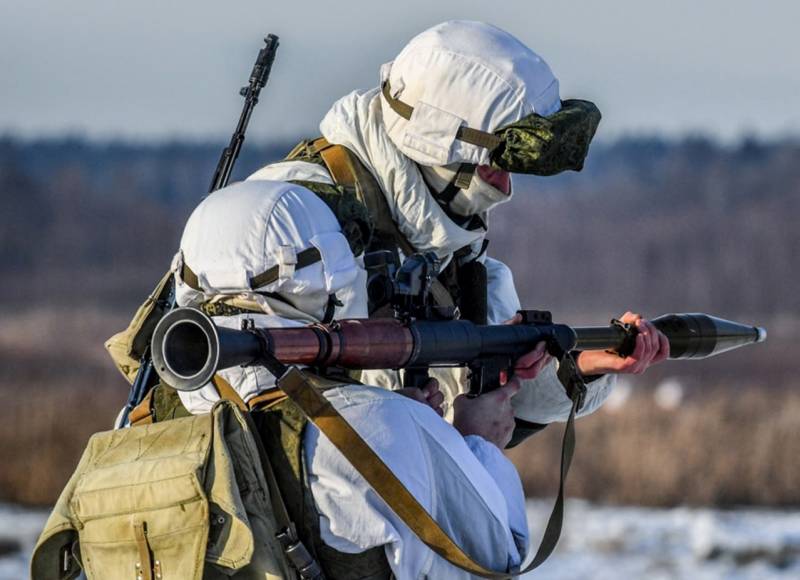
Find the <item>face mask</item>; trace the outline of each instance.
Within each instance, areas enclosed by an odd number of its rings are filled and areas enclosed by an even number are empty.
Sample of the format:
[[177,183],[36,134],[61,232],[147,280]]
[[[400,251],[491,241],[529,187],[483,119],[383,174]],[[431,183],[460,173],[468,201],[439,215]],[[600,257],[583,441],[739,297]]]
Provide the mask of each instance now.
[[[447,209],[455,214],[466,217],[484,213],[493,207],[510,199],[513,191],[510,187],[507,193],[493,186],[482,179],[479,171],[475,171],[466,189],[452,188],[454,194],[447,204]],[[457,175],[458,165],[434,167],[419,166],[434,197],[440,198],[441,194],[451,188]]]

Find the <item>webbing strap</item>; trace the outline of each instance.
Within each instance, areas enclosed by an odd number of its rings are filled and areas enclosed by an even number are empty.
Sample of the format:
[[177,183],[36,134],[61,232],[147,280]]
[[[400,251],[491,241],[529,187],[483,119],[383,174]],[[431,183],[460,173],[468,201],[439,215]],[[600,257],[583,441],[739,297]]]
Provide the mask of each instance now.
[[211,382],[221,399],[224,399],[232,402],[238,407],[240,411],[245,412],[249,410],[248,406],[235,389],[223,377],[216,373],[212,378]]
[[[391,211],[382,191],[372,175],[354,155],[344,146],[330,143],[324,138],[318,138],[309,145],[313,151],[320,154],[327,169],[336,184],[346,186],[355,187],[358,198],[367,208],[377,230],[383,232],[391,238],[404,255],[409,256],[417,252],[392,219]],[[449,292],[436,277],[431,283],[431,293],[437,306],[450,307],[455,305]]]
[[153,566],[151,554],[147,539],[147,524],[143,521],[134,521],[133,525],[134,529],[134,535],[136,540],[138,552],[138,560],[135,565],[135,578],[138,580],[153,580]]
[[575,444],[574,421],[579,399],[574,399],[565,432],[561,458],[561,480],[557,499],[544,533],[542,541],[532,562],[523,571],[501,572],[489,570],[477,563],[458,546],[408,490],[390,469],[314,385],[309,377],[292,366],[278,381],[278,386],[306,415],[311,422],[325,435],[371,486],[375,491],[402,520],[429,548],[452,564],[472,574],[486,578],[503,579],[526,573],[542,564],[553,551],[559,539],[563,520],[564,482],[573,456]]
[[152,400],[155,389],[150,389],[147,394],[138,405],[131,410],[128,417],[130,426],[135,426],[152,423],[153,419]]
[[[267,285],[279,279],[279,274],[280,266],[276,265],[266,271],[251,278],[250,283],[251,288],[256,289]],[[321,255],[319,251],[316,247],[310,247],[298,253],[296,258],[297,260],[295,268],[299,269],[313,264],[321,260]]]
[[[272,464],[260,438],[258,430],[249,412],[250,408],[230,384],[219,375],[214,375],[212,382],[221,398],[236,405],[241,412],[241,417],[252,435],[251,440],[255,445],[268,489],[268,493],[273,515],[278,529],[276,536],[284,551],[288,563],[298,571],[301,580],[324,580],[324,575],[318,563],[301,542],[297,534],[296,528],[290,517],[279,488]],[[302,565],[298,566],[298,553],[303,554]]]
[[[488,148],[491,152],[503,143],[503,139],[493,134],[464,126],[462,126],[457,130],[456,139],[481,147]],[[393,111],[406,120],[410,120],[414,110],[412,106],[392,96],[388,79],[382,86],[382,94]]]
[[325,138],[316,140],[313,144],[316,150],[320,155],[333,180],[337,185],[341,185],[354,187],[356,184],[355,176],[350,166],[347,151],[344,147],[330,144]]
[[274,389],[262,393],[251,398],[248,402],[248,406],[251,410],[262,409],[268,409],[285,400],[287,395],[278,389]]
[[[276,265],[263,272],[249,279],[250,289],[255,289],[260,288],[278,280],[280,271],[280,266]],[[311,247],[301,251],[297,254],[295,268],[299,269],[314,264],[322,259],[319,250],[315,247]],[[202,292],[198,277],[187,264],[183,264],[181,271],[181,277],[184,283],[193,289]]]

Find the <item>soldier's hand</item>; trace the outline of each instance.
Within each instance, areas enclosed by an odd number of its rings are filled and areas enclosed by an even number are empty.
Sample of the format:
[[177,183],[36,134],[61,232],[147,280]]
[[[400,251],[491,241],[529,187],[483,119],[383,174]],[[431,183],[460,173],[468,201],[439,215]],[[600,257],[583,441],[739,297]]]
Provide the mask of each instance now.
[[[516,362],[514,369],[513,376],[522,379],[531,379],[536,377],[541,371],[552,359],[551,355],[546,352],[546,343],[543,341],[538,343],[534,349],[519,358]],[[520,324],[522,321],[522,315],[518,313],[513,318],[503,323],[509,325]],[[500,372],[500,381],[503,385],[508,379],[508,374],[505,370]]]
[[406,387],[398,389],[395,392],[429,406],[439,415],[443,417],[444,411],[442,406],[444,402],[444,395],[439,389],[438,379],[432,378],[421,388],[413,387]]
[[634,350],[630,356],[624,358],[613,352],[595,351],[584,351],[578,356],[577,363],[580,370],[584,375],[590,375],[612,373],[641,374],[651,366],[664,360],[669,356],[669,342],[665,335],[658,330],[653,324],[643,318],[638,314],[627,312],[620,318],[621,322],[634,325],[638,330]]
[[520,390],[520,383],[516,378],[512,378],[502,386],[495,390],[477,397],[469,397],[463,394],[456,397],[453,403],[454,418],[453,425],[463,436],[472,435],[479,435],[499,448],[504,449],[511,439],[515,425],[514,411],[511,405],[511,399]]

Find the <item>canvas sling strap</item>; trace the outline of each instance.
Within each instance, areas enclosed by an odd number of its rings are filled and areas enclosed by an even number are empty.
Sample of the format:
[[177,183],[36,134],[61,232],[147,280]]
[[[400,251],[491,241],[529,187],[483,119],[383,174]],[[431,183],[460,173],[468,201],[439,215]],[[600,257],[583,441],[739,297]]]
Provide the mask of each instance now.
[[[310,143],[309,147],[312,153],[319,153],[335,184],[354,188],[357,197],[367,208],[377,230],[390,237],[406,257],[415,254],[416,250],[399,229],[392,218],[389,206],[381,190],[374,177],[354,155],[344,146],[329,143],[325,138],[319,138]],[[448,290],[438,279],[433,279],[431,286],[431,294],[436,305],[444,307],[454,307],[454,302]]]
[[[139,405],[132,410],[129,416],[130,426],[136,426],[153,423],[154,419],[153,398],[155,390],[151,389]],[[236,405],[240,411],[247,411],[253,406],[245,403],[236,390],[224,379],[219,375],[213,375],[211,383],[221,398],[229,401]]]
[[[564,435],[561,457],[560,481],[557,499],[538,549],[533,559],[524,570],[505,572],[489,570],[473,560],[441,527],[367,443],[322,394],[323,390],[343,385],[305,373],[294,367],[288,368],[267,354],[264,365],[279,378],[277,385],[306,415],[311,422],[325,435],[372,487],[383,500],[426,545],[453,565],[477,576],[498,579],[524,574],[540,566],[554,550],[561,532],[564,507],[564,482],[572,460],[575,446],[574,419],[583,402],[585,388],[579,374],[573,374],[573,390],[569,393],[572,404]],[[574,361],[568,353],[562,357],[562,363],[569,372],[578,371]]]

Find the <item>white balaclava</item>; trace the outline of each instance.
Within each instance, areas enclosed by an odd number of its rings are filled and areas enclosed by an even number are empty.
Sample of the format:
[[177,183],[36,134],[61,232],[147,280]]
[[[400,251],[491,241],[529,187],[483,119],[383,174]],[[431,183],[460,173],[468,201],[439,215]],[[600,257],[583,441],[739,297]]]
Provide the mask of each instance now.
[[[202,201],[189,218],[173,266],[176,273],[176,297],[178,306],[194,306],[222,295],[240,296],[266,305],[266,296],[286,301],[296,309],[318,320],[323,318],[332,295],[355,280],[358,270],[354,257],[335,217],[327,205],[309,190],[294,184],[262,180],[247,180],[215,192]],[[270,272],[275,275],[260,278],[274,278],[268,283],[258,284],[258,276]]]
[[[534,113],[544,116],[557,112],[561,106],[558,81],[545,61],[511,34],[485,23],[468,21],[449,21],[428,29],[411,40],[393,62],[382,65],[381,83],[388,86],[390,96],[414,108],[409,120],[399,114],[385,96],[381,97],[383,120],[389,137],[402,153],[420,165],[428,183],[438,192],[453,181],[460,164],[489,165],[489,149],[458,138],[459,129],[468,128],[490,133]],[[480,213],[510,198],[510,190],[503,191],[486,182],[476,173],[467,187],[460,189],[449,207],[462,216]]]

